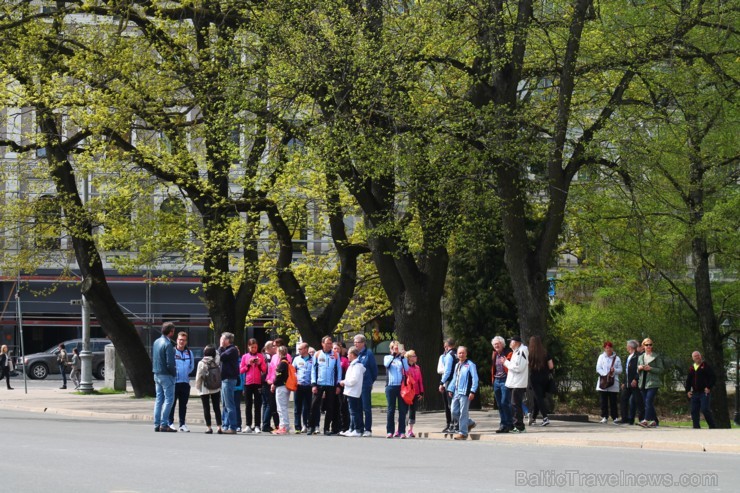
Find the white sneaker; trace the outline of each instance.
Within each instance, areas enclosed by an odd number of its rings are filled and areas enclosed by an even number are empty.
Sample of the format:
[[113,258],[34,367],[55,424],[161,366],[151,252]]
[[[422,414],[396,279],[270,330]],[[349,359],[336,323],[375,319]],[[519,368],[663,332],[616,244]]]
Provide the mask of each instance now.
[[347,436],[350,432],[348,429],[347,431],[343,431],[339,432],[339,435],[342,436]]
[[183,424],[183,425],[179,427],[179,431],[182,432],[190,432],[189,427],[188,429],[187,425]]
[[605,417],[604,417],[598,422],[601,424],[606,424],[608,421],[609,420]]
[[248,434],[250,434],[254,432],[253,428],[248,426],[244,429],[243,433]]
[[349,437],[361,437],[365,435],[363,434],[362,434],[358,431],[354,430],[350,431],[344,436]]
[[254,433],[258,434],[262,433],[262,431],[260,427],[255,427],[254,429]]
[[301,428],[301,434],[306,434],[307,432],[307,426],[306,428],[305,426]]
[[370,431],[364,431],[361,436],[364,437],[372,437],[372,432]]
[[239,427],[236,429],[237,433],[241,433],[242,432],[242,428],[240,427]]
[[170,423],[169,428],[174,431],[178,431],[178,428],[173,425],[175,424],[171,424]]

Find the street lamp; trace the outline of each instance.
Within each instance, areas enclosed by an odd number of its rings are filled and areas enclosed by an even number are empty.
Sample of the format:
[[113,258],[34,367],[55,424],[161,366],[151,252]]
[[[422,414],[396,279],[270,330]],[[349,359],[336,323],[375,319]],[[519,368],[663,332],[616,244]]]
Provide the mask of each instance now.
[[[740,334],[734,332],[734,339],[728,335],[728,340],[732,341],[735,347],[736,356],[735,365],[735,408],[734,421],[736,425],[740,426]],[[732,325],[728,317],[721,324],[727,334],[731,333]]]

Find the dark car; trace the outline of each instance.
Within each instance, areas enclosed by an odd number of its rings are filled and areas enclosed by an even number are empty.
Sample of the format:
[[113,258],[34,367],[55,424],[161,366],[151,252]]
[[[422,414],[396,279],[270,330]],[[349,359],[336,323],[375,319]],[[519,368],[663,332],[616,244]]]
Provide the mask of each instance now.
[[202,360],[203,356],[203,348],[197,347],[199,348],[189,348],[191,351],[193,355],[194,364],[194,368],[190,375],[192,378],[196,375],[198,363]]
[[[59,367],[57,361],[57,355],[59,350],[58,344],[43,352],[26,355],[23,361],[23,370],[27,369],[27,376],[32,379],[44,379],[50,374],[59,374]],[[104,346],[111,344],[110,340],[103,338],[92,338],[90,342],[92,354],[92,366],[93,376],[100,381],[104,378],[105,368]],[[75,347],[81,352],[82,350],[82,339],[74,339],[63,342],[69,361],[71,361],[72,351]],[[67,372],[71,371],[71,367],[67,367]]]

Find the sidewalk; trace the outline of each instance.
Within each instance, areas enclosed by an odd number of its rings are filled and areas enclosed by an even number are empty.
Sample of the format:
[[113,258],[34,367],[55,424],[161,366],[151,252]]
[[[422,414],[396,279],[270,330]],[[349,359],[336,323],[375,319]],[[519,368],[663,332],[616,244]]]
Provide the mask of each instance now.
[[[469,438],[473,440],[534,445],[586,447],[584,446],[634,448],[671,451],[722,453],[740,454],[740,430],[717,430],[662,427],[655,429],[643,429],[636,426],[558,421],[552,421],[548,427],[532,426],[527,428],[526,434],[494,434],[499,425],[498,413],[494,411],[471,411],[471,417],[478,424]],[[152,421],[153,399],[134,399],[131,394],[97,395],[78,395],[69,390],[51,389],[30,389],[26,395],[21,388],[11,391],[0,389],[0,409],[62,415],[74,417],[134,421]],[[451,439],[440,432],[446,425],[443,412],[426,413],[417,413],[416,434],[419,438],[432,439]],[[189,405],[188,422],[196,433],[204,424],[200,402],[194,395]],[[375,408],[373,417],[375,437],[385,437],[385,409]]]

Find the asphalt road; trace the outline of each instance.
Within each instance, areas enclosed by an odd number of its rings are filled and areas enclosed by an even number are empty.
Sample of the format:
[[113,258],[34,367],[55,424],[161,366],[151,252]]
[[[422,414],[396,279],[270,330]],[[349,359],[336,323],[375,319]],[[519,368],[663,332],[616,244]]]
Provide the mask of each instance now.
[[[3,448],[0,464],[1,490],[17,492],[68,491],[81,492],[210,492],[232,490],[260,490],[315,492],[337,491],[358,492],[404,492],[551,491],[614,491],[636,485],[641,481],[658,481],[649,491],[737,491],[740,475],[736,456],[704,453],[678,453],[610,448],[586,448],[502,445],[488,442],[456,442],[437,440],[387,440],[383,438],[361,439],[315,436],[225,436],[196,433],[155,433],[149,423],[100,421],[0,411],[0,438]],[[707,476],[681,476],[688,473],[703,473]]]

